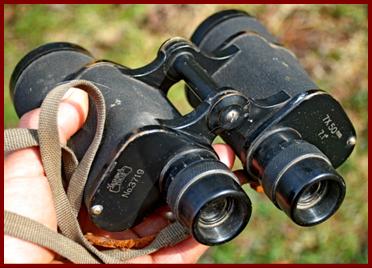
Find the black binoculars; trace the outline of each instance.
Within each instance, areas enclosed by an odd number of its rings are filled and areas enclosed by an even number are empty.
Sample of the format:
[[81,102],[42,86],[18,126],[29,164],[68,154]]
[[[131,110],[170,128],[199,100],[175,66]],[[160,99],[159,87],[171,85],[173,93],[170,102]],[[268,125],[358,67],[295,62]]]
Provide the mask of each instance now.
[[[208,245],[221,244],[237,236],[247,224],[251,215],[251,202],[233,172],[220,162],[211,145],[218,134],[230,145],[242,162],[249,179],[261,184],[268,198],[298,225],[311,226],[324,221],[334,214],[344,199],[346,187],[343,178],[334,170],[343,163],[353,150],[356,139],[355,130],[340,104],[327,93],[319,89],[300,65],[293,53],[285,48],[254,18],[242,11],[227,10],[212,15],[197,28],[190,41],[180,38],[172,38],[162,45],[155,60],[144,67],[132,69],[111,61],[97,60],[85,48],[69,43],[50,43],[33,50],[20,61],[12,74],[10,87],[13,103],[19,116],[40,106],[47,93],[58,84],[69,80],[82,79],[91,81],[102,91],[106,106],[106,119],[103,139],[90,171],[84,194],[84,201],[92,220],[98,227],[110,231],[123,231],[137,224],[157,207],[168,204],[176,220],[186,227],[198,242]],[[79,159],[83,156],[94,136],[96,123],[95,106],[90,104],[88,118],[82,129],[68,142]],[[186,96],[194,110],[182,116],[167,98],[168,89],[182,79],[186,84]]]

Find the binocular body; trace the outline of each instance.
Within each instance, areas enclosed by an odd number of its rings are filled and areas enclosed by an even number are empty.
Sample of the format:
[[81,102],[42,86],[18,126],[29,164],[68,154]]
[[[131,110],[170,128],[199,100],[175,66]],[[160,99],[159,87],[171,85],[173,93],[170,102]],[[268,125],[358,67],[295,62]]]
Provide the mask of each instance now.
[[[102,91],[106,105],[106,120],[103,138],[90,171],[84,194],[84,200],[93,221],[99,227],[109,231],[122,231],[135,225],[158,206],[168,203],[176,219],[186,226],[199,242],[209,245],[224,243],[239,234],[248,222],[251,215],[251,202],[236,177],[218,158],[211,146],[216,135],[220,135],[234,150],[241,160],[249,177],[262,185],[267,196],[297,224],[307,226],[317,224],[327,219],[338,209],[345,195],[345,182],[335,169],[346,160],[355,145],[355,130],[339,103],[313,83],[291,52],[280,45],[256,19],[241,11],[224,11],[211,16],[199,26],[189,41],[178,38],[170,39],[162,45],[155,60],[144,67],[132,69],[110,61],[97,60],[85,49],[69,43],[51,43],[35,49],[22,59],[13,73],[11,81],[11,94],[18,116],[40,106],[47,93],[56,85],[65,81],[80,79],[91,81]],[[93,139],[96,124],[95,107],[91,101],[89,113],[84,127],[68,142],[80,160]],[[187,97],[194,110],[183,117],[166,97],[168,89],[181,80],[185,80]]]

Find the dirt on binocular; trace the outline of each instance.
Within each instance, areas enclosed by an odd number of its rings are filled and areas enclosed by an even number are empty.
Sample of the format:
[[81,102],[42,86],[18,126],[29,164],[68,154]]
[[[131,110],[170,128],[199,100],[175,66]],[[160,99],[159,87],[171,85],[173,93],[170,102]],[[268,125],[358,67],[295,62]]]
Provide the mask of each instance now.
[[[357,131],[357,145],[351,156],[338,170],[345,179],[347,186],[346,198],[338,212],[329,220],[318,226],[307,228],[297,226],[289,220],[285,214],[277,209],[264,194],[254,192],[249,186],[244,186],[253,202],[253,215],[246,229],[234,240],[224,245],[211,247],[199,262],[204,263],[367,263],[368,243],[367,239],[368,225],[367,197],[368,157],[367,123],[368,87],[368,16],[367,5],[5,5],[5,21],[4,115],[4,128],[15,127],[18,120],[11,103],[9,95],[9,81],[11,73],[22,56],[41,44],[56,41],[66,41],[79,44],[89,50],[98,58],[109,59],[133,68],[144,65],[154,58],[159,47],[166,39],[176,36],[189,37],[200,22],[216,11],[231,8],[244,10],[257,17],[287,47],[297,55],[301,63],[320,88],[329,92],[341,102]],[[187,104],[181,84],[172,87],[169,95],[174,104],[184,113],[191,111],[191,107]],[[234,168],[239,168],[240,164],[237,160]]]

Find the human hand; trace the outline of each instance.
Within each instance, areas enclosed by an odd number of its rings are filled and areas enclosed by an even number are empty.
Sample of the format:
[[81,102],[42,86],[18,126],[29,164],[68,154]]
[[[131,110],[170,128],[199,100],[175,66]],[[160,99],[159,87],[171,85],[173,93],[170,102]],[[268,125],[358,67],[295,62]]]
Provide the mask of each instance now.
[[[57,232],[57,220],[51,190],[43,168],[38,147],[16,150],[6,155],[4,159],[4,209],[30,218],[43,224]],[[85,92],[77,89],[71,89],[59,106],[58,123],[60,142],[65,144],[70,137],[79,130],[85,121],[88,111],[88,98]],[[29,242],[5,235],[4,240],[4,263],[58,263],[56,254],[50,250]],[[131,229],[123,232],[109,233],[95,227],[89,220],[84,209],[79,216],[80,222],[84,233],[88,231],[98,235],[107,236],[118,239],[128,239],[142,237],[154,234],[165,227],[170,222],[163,216],[168,208],[160,208],[138,225]],[[162,249],[152,254],[129,260],[133,263],[195,263],[208,247],[199,243],[191,237],[174,246]],[[229,146],[218,144],[213,146],[220,158],[229,168],[233,166],[235,155]],[[20,120],[19,127],[37,129],[40,109],[36,109],[24,114]]]

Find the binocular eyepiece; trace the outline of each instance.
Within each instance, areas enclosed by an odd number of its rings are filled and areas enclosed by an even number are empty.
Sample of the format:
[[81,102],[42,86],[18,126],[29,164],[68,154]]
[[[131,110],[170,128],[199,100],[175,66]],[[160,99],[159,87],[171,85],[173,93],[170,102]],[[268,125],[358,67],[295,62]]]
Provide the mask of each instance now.
[[[196,161],[191,165],[185,168],[176,175],[166,174],[165,175],[172,178],[170,184],[167,189],[167,202],[175,214],[175,216],[184,226],[189,226],[196,240],[203,244],[214,245],[223,243],[231,239],[241,232],[248,222],[251,215],[251,203],[249,198],[241,188],[238,179],[227,168],[224,164],[214,159],[206,161]],[[185,163],[183,158],[180,162]],[[168,172],[172,173],[172,169]]]
[[345,184],[343,179],[334,169],[328,158],[315,146],[302,140],[300,136],[292,129],[279,129],[267,135],[269,136],[260,142],[253,155],[251,156],[254,160],[252,162],[260,166],[257,171],[260,175],[263,188],[267,196],[272,200],[275,205],[281,209],[297,224],[303,226],[309,226],[317,224],[327,219],[337,210],[344,198],[345,192]]
[[[35,49],[20,61],[13,72],[10,86],[13,103],[19,116],[39,106],[50,90],[60,83],[76,79],[83,79],[94,83],[102,92],[106,105],[106,119],[104,135],[90,171],[84,194],[84,201],[93,222],[99,227],[109,231],[121,231],[133,227],[158,206],[168,204],[174,216],[201,244],[212,245],[224,243],[234,238],[246,227],[251,215],[251,201],[232,172],[220,161],[210,145],[218,134],[231,146],[241,161],[250,180],[262,185],[267,197],[300,226],[310,226],[323,222],[336,212],[345,197],[345,182],[335,169],[347,159],[355,144],[355,130],[340,104],[327,93],[318,89],[308,76],[292,53],[283,47],[256,19],[241,11],[229,10],[214,14],[199,26],[189,41],[178,38],[170,39],[162,45],[155,60],[144,67],[132,69],[110,61],[97,60],[85,49],[69,43],[50,43]],[[91,101],[86,125],[68,142],[78,159],[82,158],[94,136],[96,123],[95,107]],[[185,80],[187,99],[195,109],[183,117],[166,97],[169,88],[181,80]]]

